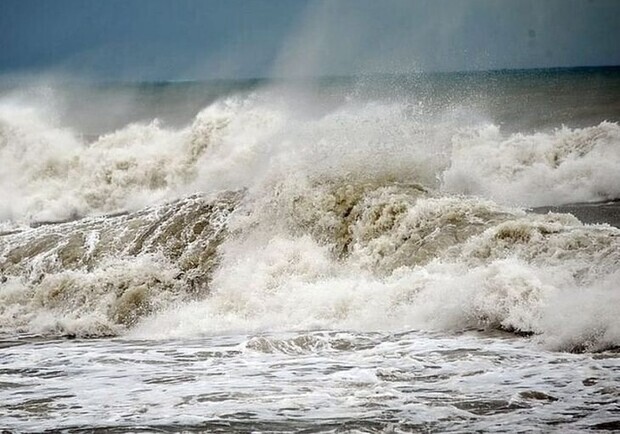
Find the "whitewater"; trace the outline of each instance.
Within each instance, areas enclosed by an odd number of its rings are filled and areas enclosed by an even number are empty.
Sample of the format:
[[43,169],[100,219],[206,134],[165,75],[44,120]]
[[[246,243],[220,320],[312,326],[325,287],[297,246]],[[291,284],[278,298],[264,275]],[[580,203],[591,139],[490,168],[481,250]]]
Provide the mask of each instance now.
[[[0,427],[21,432],[63,429],[78,432],[101,429],[119,432],[234,431],[500,431],[620,429],[620,229],[616,227],[620,186],[620,119],[616,105],[617,73],[609,72],[601,86],[611,90],[595,101],[583,101],[595,73],[566,74],[561,85],[573,89],[572,99],[562,99],[537,75],[497,77],[491,100],[479,89],[489,78],[441,76],[405,89],[391,80],[352,83],[330,82],[317,88],[277,84],[233,86],[198,109],[198,100],[183,121],[148,115],[96,130],[98,107],[89,125],[58,102],[60,91],[49,87],[3,92],[0,105]],[[169,90],[153,88],[160,102]],[[177,112],[171,98],[167,113]]]

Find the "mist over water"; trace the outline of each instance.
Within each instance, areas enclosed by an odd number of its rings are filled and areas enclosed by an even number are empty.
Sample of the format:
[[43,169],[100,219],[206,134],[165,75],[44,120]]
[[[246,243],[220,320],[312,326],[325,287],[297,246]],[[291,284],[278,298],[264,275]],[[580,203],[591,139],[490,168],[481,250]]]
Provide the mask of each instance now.
[[[303,429],[316,420],[327,430],[340,419],[356,422],[355,428],[381,431],[392,426],[416,429],[490,429],[508,418],[508,427],[528,422],[533,430],[559,423],[577,430],[617,421],[617,349],[620,345],[620,230],[595,215],[593,226],[568,213],[534,213],[531,208],[589,202],[589,210],[620,198],[620,74],[615,69],[334,77],[313,81],[300,79],[108,85],[34,85],[2,91],[0,107],[0,332],[9,350],[1,371],[13,385],[0,391],[10,404],[2,411],[11,428],[31,430],[46,425],[46,409],[36,425],[28,420],[37,404],[20,398],[18,390],[32,378],[62,427],[154,427],[214,429],[224,423],[248,431],[247,418],[267,430]],[[136,391],[134,403],[109,407],[116,418],[100,423],[93,403],[79,390],[87,377],[110,379],[120,362],[136,386],[167,397],[158,401]],[[67,353],[73,370],[91,373],[71,375],[60,394],[53,393],[56,364]],[[37,370],[24,375],[19,351],[42,343]],[[221,370],[235,373],[229,381],[209,382]],[[575,385],[569,377],[575,369],[585,372]],[[531,368],[538,363],[555,366],[549,370]],[[196,393],[211,384],[213,395]],[[78,342],[54,341],[60,337],[78,338]],[[329,405],[343,409],[341,414],[330,413]],[[203,418],[204,402],[214,403]],[[132,414],[130,422],[119,422],[125,413]],[[272,376],[261,382],[253,373]],[[81,404],[83,411],[64,410]],[[311,386],[323,382],[325,392]]]
[[346,172],[369,170],[376,175],[409,178],[443,192],[478,195],[507,205],[538,206],[618,198],[616,173],[620,83],[616,69],[566,71],[549,80],[550,72],[451,74],[324,79],[318,82],[294,80],[274,82],[248,81],[122,85],[39,85],[6,91],[0,103],[4,169],[0,188],[8,199],[0,207],[0,214],[5,221],[43,221],[129,210],[199,191],[206,192],[253,187],[270,178],[284,178],[292,171],[310,172],[317,170],[334,179]]

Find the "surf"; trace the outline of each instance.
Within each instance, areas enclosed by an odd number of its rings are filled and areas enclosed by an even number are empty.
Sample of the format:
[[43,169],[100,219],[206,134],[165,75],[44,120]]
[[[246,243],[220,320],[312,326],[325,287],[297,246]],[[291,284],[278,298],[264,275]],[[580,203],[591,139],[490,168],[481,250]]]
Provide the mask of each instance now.
[[531,212],[530,207],[619,198],[620,125],[605,121],[593,126],[515,133],[451,107],[438,113],[407,101],[348,98],[337,103],[300,103],[303,94],[274,87],[223,97],[204,108],[186,126],[176,127],[157,120],[136,123],[90,138],[59,124],[44,109],[4,100],[0,106],[0,153],[4,167],[0,181],[2,222],[0,237],[0,328],[1,332],[90,337],[122,335],[151,339],[262,331],[321,330],[399,331],[408,330],[499,330],[530,336],[548,348],[572,351],[595,351],[620,346],[620,325],[613,307],[618,305],[617,281],[620,258],[619,229],[605,224],[587,225],[570,214]]

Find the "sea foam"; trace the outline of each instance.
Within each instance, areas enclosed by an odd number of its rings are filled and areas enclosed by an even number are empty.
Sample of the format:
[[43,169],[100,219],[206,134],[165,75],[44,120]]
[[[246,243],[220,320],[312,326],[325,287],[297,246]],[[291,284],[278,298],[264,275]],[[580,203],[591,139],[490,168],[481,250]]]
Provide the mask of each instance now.
[[0,142],[3,233],[0,237],[0,328],[5,332],[95,335],[124,333],[149,338],[214,334],[235,331],[332,329],[376,330],[497,328],[530,336],[554,349],[597,350],[620,345],[618,274],[620,259],[620,230],[606,225],[589,226],[566,214],[535,215],[519,207],[619,198],[620,126],[607,122],[588,128],[505,134],[497,125],[463,123],[462,118],[427,116],[408,103],[351,101],[317,113],[271,90],[222,99],[203,109],[188,127],[174,129],[156,121],[134,124],[90,140],[57,124],[42,110],[4,101],[0,106]]

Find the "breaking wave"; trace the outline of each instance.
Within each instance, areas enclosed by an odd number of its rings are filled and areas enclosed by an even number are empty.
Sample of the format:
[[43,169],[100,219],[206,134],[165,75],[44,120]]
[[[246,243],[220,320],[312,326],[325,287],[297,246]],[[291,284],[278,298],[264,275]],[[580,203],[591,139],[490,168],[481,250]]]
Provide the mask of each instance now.
[[157,121],[132,125],[90,140],[58,125],[43,111],[4,101],[0,106],[0,220],[0,331],[91,336],[125,333],[142,337],[166,337],[254,330],[364,329],[373,330],[492,328],[532,335],[551,348],[578,351],[620,346],[619,294],[620,230],[607,225],[585,225],[569,214],[532,214],[519,207],[620,198],[620,126],[608,122],[582,129],[563,128],[549,132],[505,134],[496,125],[464,123],[462,117],[424,115],[412,104],[350,101],[330,109],[312,110],[290,98],[263,91],[250,95],[225,98],[204,109],[187,128],[172,129]]
[[618,198],[620,193],[620,173],[616,169],[620,161],[620,129],[617,123],[603,122],[596,126],[579,129],[561,128],[551,133],[517,134],[504,137],[498,127],[493,125],[462,132],[453,140],[452,156],[450,166],[443,174],[443,189],[448,192],[480,195],[502,203],[509,203],[527,206],[555,205],[569,203],[599,201]]

